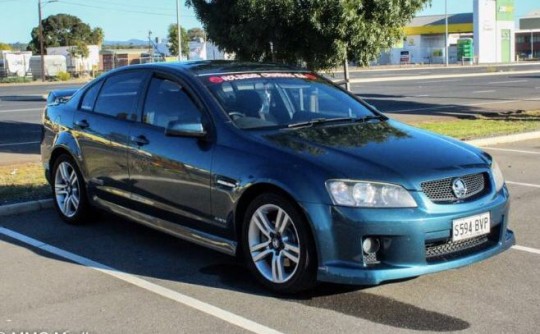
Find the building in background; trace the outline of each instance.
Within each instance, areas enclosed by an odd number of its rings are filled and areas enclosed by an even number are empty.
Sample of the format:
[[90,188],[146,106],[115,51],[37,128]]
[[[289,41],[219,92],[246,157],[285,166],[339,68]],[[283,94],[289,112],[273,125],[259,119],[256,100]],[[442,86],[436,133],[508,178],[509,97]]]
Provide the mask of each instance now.
[[537,9],[520,18],[519,29],[515,34],[516,44],[516,54],[520,60],[533,59],[540,59],[540,9]]
[[29,51],[0,51],[0,77],[24,77],[30,74],[30,59],[33,54]]
[[515,27],[514,0],[474,0],[473,8],[474,14],[474,40],[475,54],[478,63],[507,63],[515,61]]
[[[381,64],[443,64],[446,59],[445,55],[446,47],[445,43],[446,29],[448,29],[448,63],[509,63],[515,61],[516,45],[514,11],[514,0],[474,0],[473,13],[448,14],[448,26],[446,26],[446,15],[416,16],[404,29],[405,38],[390,50],[383,53],[376,63]],[[467,56],[463,58],[463,53],[458,53],[459,46],[464,46],[467,42]],[[536,22],[536,18],[530,18],[530,22]]]
[[216,60],[231,59],[231,56],[221,51],[216,45],[209,41],[205,41],[203,38],[189,41],[189,60]]
[[[406,64],[410,63],[419,64],[443,64],[445,61],[445,34],[446,28],[444,15],[416,16],[404,29],[405,39],[388,52],[384,53],[379,60],[379,64]],[[463,13],[461,14],[453,14],[448,16],[449,48],[449,63],[455,63],[458,61],[457,54],[457,42],[460,38],[473,37],[473,13]]]
[[[44,55],[44,77],[47,79],[51,79],[56,77],[62,72],[67,72],[67,64],[66,57],[62,55]],[[35,55],[30,58],[30,70],[32,74],[34,80],[41,78],[41,68],[42,70],[41,61],[41,55]]]
[[88,57],[84,57],[73,55],[71,51],[73,48],[72,46],[56,47],[47,47],[47,55],[61,55],[66,57],[67,71],[74,76],[78,76],[86,74],[90,74],[94,71],[98,69],[100,61],[100,47],[96,45],[89,45],[87,46],[89,53]]
[[100,65],[101,63],[100,71],[107,71],[111,70],[115,68],[124,66],[144,63],[149,62],[150,58],[149,49],[105,49],[100,52],[101,60]]

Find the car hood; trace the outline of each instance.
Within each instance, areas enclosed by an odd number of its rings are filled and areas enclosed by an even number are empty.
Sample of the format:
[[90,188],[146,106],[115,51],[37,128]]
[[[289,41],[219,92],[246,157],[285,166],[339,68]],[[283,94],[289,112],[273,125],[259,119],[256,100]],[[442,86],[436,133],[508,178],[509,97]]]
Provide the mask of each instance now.
[[441,136],[390,120],[372,122],[319,126],[281,130],[277,133],[261,135],[261,139],[266,143],[325,168],[327,177],[366,180],[401,184],[409,190],[420,190],[420,182],[441,178],[469,174],[488,167],[488,161],[481,151],[456,140]]

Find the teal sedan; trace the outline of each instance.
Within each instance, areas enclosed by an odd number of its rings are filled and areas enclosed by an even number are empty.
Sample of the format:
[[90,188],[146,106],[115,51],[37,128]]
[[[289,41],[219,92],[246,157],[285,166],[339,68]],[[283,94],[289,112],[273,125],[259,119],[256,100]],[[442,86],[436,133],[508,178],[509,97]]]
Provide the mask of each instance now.
[[57,212],[69,224],[79,224],[90,220],[95,209],[105,210],[145,225],[226,254],[241,257],[256,279],[270,290],[289,293],[312,288],[319,281],[353,284],[376,284],[469,265],[503,252],[516,242],[508,226],[509,194],[497,163],[485,152],[456,140],[420,130],[388,118],[360,99],[320,76],[305,70],[281,65],[219,61],[196,62],[140,65],[121,68],[101,76],[80,89],[51,92],[43,117],[42,162],[53,190]]

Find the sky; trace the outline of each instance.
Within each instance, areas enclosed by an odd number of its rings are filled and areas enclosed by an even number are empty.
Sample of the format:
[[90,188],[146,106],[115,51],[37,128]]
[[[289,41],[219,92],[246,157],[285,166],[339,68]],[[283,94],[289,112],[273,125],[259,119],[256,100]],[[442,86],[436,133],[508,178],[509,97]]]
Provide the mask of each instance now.
[[[148,36],[148,31],[152,31],[152,37],[166,38],[168,26],[176,21],[176,0],[42,0],[42,17],[63,13],[77,16],[92,27],[101,27],[105,33],[105,41],[125,41],[131,39],[145,40]],[[9,43],[21,42],[26,43],[30,41],[30,31],[38,24],[38,0],[0,0],[0,42]],[[472,12],[473,0],[432,0],[432,4],[417,14],[420,15],[429,15],[444,14],[445,2],[448,1],[448,14],[457,13]],[[179,0],[181,5],[180,12],[180,24],[187,29],[201,26],[192,9],[184,7],[184,0]],[[515,14],[518,18],[535,9],[540,9],[540,0],[515,0]]]

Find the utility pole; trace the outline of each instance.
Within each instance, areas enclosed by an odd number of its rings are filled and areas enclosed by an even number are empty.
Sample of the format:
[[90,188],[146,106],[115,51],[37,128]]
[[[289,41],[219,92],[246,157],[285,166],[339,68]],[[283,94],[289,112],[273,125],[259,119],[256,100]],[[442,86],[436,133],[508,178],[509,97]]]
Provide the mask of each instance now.
[[40,49],[41,69],[41,78],[42,82],[45,82],[45,77],[44,52],[43,37],[42,16],[42,7],[41,0],[38,0],[38,6],[39,26],[39,33]]
[[448,11],[447,0],[445,0],[445,65],[447,68],[449,64],[448,49],[449,51],[448,44],[448,32],[449,34],[448,27]]
[[176,0],[176,9],[177,21],[178,41],[178,61],[181,61],[182,59],[182,48],[181,35],[180,16],[180,7],[179,0]]
[[[45,79],[45,74],[44,53],[44,48],[42,18],[42,0],[38,0],[38,10],[39,22],[38,26],[39,34],[40,49],[41,67],[41,79],[44,83]],[[43,3],[46,4],[54,2],[58,2],[58,0],[48,0]]]

